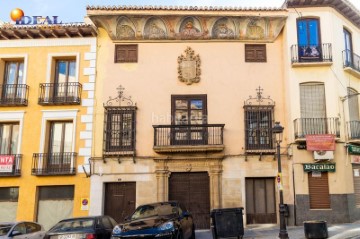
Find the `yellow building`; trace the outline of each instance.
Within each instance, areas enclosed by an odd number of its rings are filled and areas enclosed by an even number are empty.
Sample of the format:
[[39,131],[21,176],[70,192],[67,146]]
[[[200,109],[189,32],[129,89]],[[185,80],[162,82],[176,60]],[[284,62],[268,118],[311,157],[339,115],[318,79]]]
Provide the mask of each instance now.
[[32,220],[37,221],[44,225],[47,229],[59,220],[67,217],[88,215],[89,199],[89,185],[90,181],[87,177],[88,159],[91,155],[92,137],[92,117],[94,101],[95,68],[96,58],[96,30],[89,24],[34,26],[16,26],[6,24],[0,27],[0,171],[0,221],[25,220]]

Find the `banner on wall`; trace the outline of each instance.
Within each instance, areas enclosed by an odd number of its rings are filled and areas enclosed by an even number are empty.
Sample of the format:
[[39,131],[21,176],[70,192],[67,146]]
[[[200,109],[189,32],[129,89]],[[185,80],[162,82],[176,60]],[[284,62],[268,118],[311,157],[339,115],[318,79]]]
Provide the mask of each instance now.
[[318,134],[316,135],[306,135],[306,147],[308,151],[335,151],[335,135],[327,134]]
[[15,160],[15,156],[13,155],[0,155],[0,172],[13,172],[13,167]]

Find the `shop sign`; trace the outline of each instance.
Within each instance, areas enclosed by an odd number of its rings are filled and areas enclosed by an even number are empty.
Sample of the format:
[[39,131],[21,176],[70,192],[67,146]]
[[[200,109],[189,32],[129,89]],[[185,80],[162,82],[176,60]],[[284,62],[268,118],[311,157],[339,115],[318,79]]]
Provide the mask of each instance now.
[[306,135],[306,146],[308,151],[334,151],[335,149],[335,135],[327,134],[320,134],[316,135]]
[[323,164],[317,163],[315,164],[303,164],[304,172],[310,172],[314,171],[321,172],[335,172],[335,164]]
[[351,154],[360,155],[360,147],[358,146],[352,145],[348,145],[348,150],[349,154]]
[[15,159],[16,158],[12,155],[0,155],[0,173],[5,172],[11,172],[13,171],[13,167]]

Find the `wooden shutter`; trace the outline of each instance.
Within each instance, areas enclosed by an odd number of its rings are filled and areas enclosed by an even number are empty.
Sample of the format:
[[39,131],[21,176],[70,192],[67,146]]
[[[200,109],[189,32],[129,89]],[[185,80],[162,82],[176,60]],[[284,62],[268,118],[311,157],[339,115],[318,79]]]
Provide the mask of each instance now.
[[134,44],[130,45],[115,45],[115,63],[136,62],[138,61],[138,45]]
[[330,209],[330,198],[328,180],[328,173],[326,172],[317,173],[313,175],[313,174],[314,173],[310,172],[308,173],[309,193],[310,209]]
[[359,176],[360,169],[360,165],[353,165],[353,174],[354,188],[355,202],[357,207],[360,207],[360,174]]
[[350,121],[358,121],[359,119],[359,107],[358,96],[358,92],[355,90],[351,88],[348,88],[348,97],[349,95],[348,101],[349,113],[349,117]]
[[266,56],[266,45],[264,44],[245,44],[245,62],[265,62],[267,61]]

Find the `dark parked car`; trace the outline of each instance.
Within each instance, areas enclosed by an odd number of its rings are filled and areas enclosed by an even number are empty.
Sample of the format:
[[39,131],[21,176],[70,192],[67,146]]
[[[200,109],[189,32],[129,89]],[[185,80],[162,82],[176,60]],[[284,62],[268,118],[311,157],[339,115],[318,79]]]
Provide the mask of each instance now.
[[8,238],[17,239],[42,239],[44,236],[46,231],[44,230],[43,226],[37,223],[34,222],[30,222],[23,221],[19,222],[0,222],[0,239],[10,239]]
[[120,239],[124,238],[128,239],[143,238],[180,239],[195,239],[195,227],[192,216],[186,209],[186,208],[177,202],[173,201],[168,202],[164,202],[142,205],[138,207],[132,215],[125,219],[125,223],[115,226],[112,235],[112,239]]
[[117,223],[114,219],[108,216],[91,216],[87,217],[72,218],[66,219],[60,221],[51,228],[45,235],[44,239],[106,239],[110,239],[112,230]]

